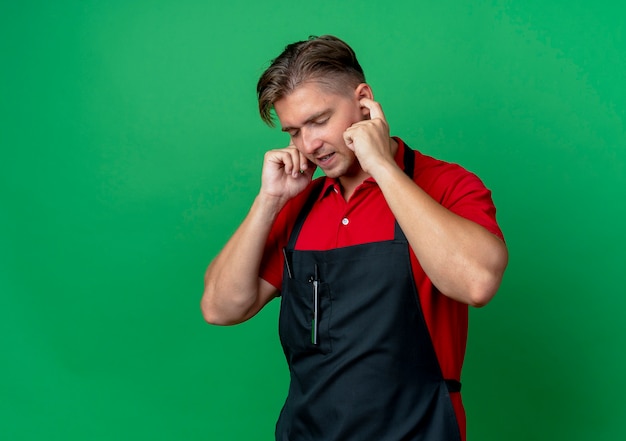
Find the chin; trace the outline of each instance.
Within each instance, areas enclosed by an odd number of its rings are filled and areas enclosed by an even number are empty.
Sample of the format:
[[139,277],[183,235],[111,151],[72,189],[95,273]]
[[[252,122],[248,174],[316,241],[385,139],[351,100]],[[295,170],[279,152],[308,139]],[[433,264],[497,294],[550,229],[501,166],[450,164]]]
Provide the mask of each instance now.
[[348,171],[346,167],[339,165],[341,166],[337,166],[327,169],[322,169],[322,170],[327,177],[332,178],[339,178],[345,175]]
[[329,178],[335,179],[340,177],[344,175],[343,174],[338,172],[335,170],[322,170],[325,176]]

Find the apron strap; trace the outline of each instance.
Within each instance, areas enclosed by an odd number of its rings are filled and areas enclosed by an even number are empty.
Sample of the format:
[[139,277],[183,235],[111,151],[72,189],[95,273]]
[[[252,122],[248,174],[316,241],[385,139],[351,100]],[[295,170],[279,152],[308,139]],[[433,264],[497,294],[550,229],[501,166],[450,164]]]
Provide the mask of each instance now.
[[461,382],[458,381],[453,379],[446,379],[445,382],[449,393],[459,393],[461,390]]
[[318,197],[323,187],[323,184],[326,178],[322,179],[318,179],[311,184],[317,187],[312,189],[305,203],[301,209],[295,222],[287,245],[287,250],[295,250],[295,243],[300,233],[302,227],[307,216]]
[[[404,144],[404,153],[403,157],[404,167],[404,171],[407,176],[413,180],[414,178],[414,173],[415,153],[408,145]],[[401,242],[406,242],[407,240],[396,219],[394,230],[394,241]]]
[[404,155],[403,159],[404,165],[404,171],[412,180],[414,177],[414,173],[415,153],[409,146],[405,144],[404,147]]

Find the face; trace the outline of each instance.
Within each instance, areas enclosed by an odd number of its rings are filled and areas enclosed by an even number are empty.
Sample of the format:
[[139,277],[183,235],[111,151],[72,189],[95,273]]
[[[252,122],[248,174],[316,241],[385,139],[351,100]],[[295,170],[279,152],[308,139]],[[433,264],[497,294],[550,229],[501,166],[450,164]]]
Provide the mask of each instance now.
[[359,85],[351,96],[330,92],[314,82],[307,82],[300,86],[290,94],[274,103],[274,107],[283,131],[288,132],[296,148],[306,156],[309,161],[321,168],[326,175],[332,178],[346,178],[355,177],[364,174],[352,150],[347,147],[343,138],[344,131],[353,124],[364,119],[366,114],[358,101],[371,92],[368,85],[363,84]]

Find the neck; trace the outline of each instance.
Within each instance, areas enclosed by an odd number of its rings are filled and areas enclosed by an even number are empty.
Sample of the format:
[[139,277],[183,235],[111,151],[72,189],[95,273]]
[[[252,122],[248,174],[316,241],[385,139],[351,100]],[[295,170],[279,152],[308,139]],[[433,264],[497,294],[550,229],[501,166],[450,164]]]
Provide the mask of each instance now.
[[347,202],[350,199],[357,187],[365,180],[371,176],[368,174],[359,167],[359,173],[349,176],[345,175],[339,178],[338,179],[341,189],[342,195]]

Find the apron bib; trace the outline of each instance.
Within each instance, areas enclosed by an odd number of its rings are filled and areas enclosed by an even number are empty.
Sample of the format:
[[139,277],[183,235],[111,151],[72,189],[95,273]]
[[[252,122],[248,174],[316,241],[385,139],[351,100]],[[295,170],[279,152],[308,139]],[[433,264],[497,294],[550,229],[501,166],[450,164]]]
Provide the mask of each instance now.
[[[411,267],[408,241],[397,223],[394,240],[357,245],[324,251],[300,251],[294,249],[297,237],[318,192],[314,191],[299,216],[285,251],[285,266],[279,322],[279,334],[290,372],[290,385],[288,395],[276,426],[276,439],[282,441],[330,441],[399,440],[460,441],[461,437],[449,392],[460,390],[460,384],[443,378],[421,309]],[[412,170],[412,151],[407,148],[410,158],[405,157],[405,170]]]

